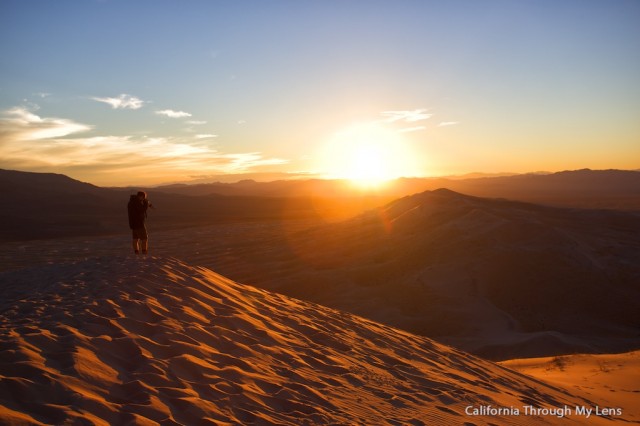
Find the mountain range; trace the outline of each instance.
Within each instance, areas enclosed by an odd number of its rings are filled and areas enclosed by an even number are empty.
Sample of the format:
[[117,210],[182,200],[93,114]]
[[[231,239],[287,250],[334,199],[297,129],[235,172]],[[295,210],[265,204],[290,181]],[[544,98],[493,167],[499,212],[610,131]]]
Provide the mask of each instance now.
[[535,174],[463,179],[398,179],[381,188],[368,190],[356,189],[345,181],[333,180],[298,180],[266,182],[247,181],[193,185],[175,185],[153,188],[102,188],[57,174],[24,172],[0,169],[0,190],[4,199],[0,209],[0,241],[56,238],[89,235],[119,234],[126,225],[126,203],[130,194],[142,189],[147,191],[156,207],[155,224],[159,230],[203,225],[220,222],[303,219],[316,220],[343,220],[368,210],[380,207],[399,198],[428,190],[447,188],[460,193],[491,198],[501,198],[567,207],[627,210],[640,210],[640,171],[600,170],[583,170],[541,175]]
[[484,197],[501,198],[567,207],[640,210],[640,171],[610,170],[596,170],[585,169],[553,173],[537,173],[488,176],[473,174],[457,177],[429,178],[400,178],[375,188],[359,189],[347,181],[314,179],[306,180],[283,180],[268,182],[258,182],[251,180],[245,180],[235,183],[212,183],[204,184],[159,186],[157,190],[188,195],[208,195],[212,194],[227,195],[296,197],[313,197],[320,198],[328,196],[343,198],[358,197],[371,199],[371,203],[381,205],[404,196],[440,188],[447,188],[460,193]]

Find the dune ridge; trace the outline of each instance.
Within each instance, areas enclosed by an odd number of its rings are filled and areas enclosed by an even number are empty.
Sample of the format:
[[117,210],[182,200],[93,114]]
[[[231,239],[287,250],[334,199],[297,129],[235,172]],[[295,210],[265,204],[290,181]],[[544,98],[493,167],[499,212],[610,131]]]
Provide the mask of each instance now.
[[[404,424],[556,424],[567,420],[551,416],[468,416],[465,407],[521,407],[528,405],[543,407],[594,405],[593,401],[572,396],[569,392],[424,338],[346,313],[234,282],[205,268],[191,266],[171,258],[152,257],[139,259],[113,256],[0,273],[0,419],[7,424],[163,424],[282,424]],[[594,418],[590,424],[611,424],[607,418]]]

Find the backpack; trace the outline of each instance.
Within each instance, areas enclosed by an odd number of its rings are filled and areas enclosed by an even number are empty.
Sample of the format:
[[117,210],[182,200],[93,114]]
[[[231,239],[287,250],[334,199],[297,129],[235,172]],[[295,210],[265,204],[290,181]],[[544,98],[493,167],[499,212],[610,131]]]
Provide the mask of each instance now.
[[144,221],[146,217],[146,210],[149,204],[140,200],[137,195],[131,195],[127,206],[128,210],[129,227],[133,229],[141,227],[144,225]]

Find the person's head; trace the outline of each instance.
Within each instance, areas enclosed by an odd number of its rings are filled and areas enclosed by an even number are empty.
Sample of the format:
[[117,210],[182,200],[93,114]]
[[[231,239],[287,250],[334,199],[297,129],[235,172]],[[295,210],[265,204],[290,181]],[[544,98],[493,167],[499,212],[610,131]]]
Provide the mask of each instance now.
[[137,197],[141,200],[142,200],[146,199],[147,195],[144,191],[140,191],[137,193]]

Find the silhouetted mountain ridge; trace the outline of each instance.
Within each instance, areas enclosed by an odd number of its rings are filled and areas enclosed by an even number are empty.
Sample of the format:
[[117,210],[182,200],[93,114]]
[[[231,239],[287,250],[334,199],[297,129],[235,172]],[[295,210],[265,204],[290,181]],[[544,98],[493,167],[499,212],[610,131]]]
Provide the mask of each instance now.
[[390,182],[384,186],[370,191],[356,190],[348,181],[315,179],[307,180],[284,180],[268,182],[243,181],[236,183],[217,183],[158,187],[157,190],[193,195],[206,195],[215,193],[224,195],[271,196],[353,197],[354,196],[376,198],[379,205],[407,195],[440,188],[445,188],[465,194],[491,198],[502,198],[568,207],[640,210],[640,172],[621,170],[596,170],[585,169],[544,174],[536,173],[502,176],[459,178],[401,178]]
[[0,190],[3,200],[0,210],[0,239],[41,239],[65,236],[105,234],[113,232],[120,216],[117,210],[123,208],[118,201],[123,194],[72,179],[64,175],[47,173],[34,173],[5,170],[0,170]]
[[[65,175],[52,173],[34,173],[0,169],[0,190],[4,193],[9,193],[19,191],[23,192],[27,195],[34,192],[36,195],[64,193],[71,194],[96,193],[102,189],[94,185],[73,179]],[[42,191],[46,189],[46,192]]]
[[[157,229],[165,229],[206,224],[218,221],[239,220],[271,220],[284,218],[331,219],[343,219],[380,206],[402,197],[420,192],[442,188],[479,197],[502,198],[560,206],[617,209],[640,209],[640,172],[613,170],[600,171],[581,170],[542,175],[536,174],[464,179],[432,179],[404,178],[390,183],[386,187],[368,191],[356,190],[345,181],[315,179],[265,182],[246,180],[233,184],[222,183],[191,185],[176,185],[146,189],[158,210],[154,212],[154,222]],[[138,188],[102,188],[57,174],[0,170],[0,189],[3,195],[3,204],[0,210],[0,239],[57,238],[67,236],[111,234],[121,232],[126,221],[124,204]]]
[[[128,225],[126,205],[130,195],[139,190],[131,188],[103,188],[77,181],[62,175],[0,170],[0,187],[4,200],[0,208],[0,240],[24,240],[128,233]],[[156,230],[199,226],[232,221],[271,221],[318,217],[318,205],[303,197],[279,197],[210,194],[205,196],[198,196],[152,190],[147,190],[156,209],[151,211],[149,223]]]

